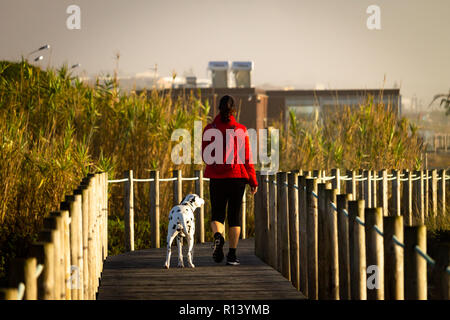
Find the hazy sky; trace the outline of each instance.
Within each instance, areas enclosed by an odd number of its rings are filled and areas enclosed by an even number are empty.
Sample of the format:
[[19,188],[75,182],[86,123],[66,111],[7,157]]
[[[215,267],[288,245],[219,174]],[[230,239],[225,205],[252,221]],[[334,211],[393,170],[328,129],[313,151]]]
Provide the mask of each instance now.
[[[253,60],[256,66],[251,79],[256,86],[266,83],[299,88],[313,88],[320,83],[327,88],[372,88],[381,87],[386,74],[386,88],[398,83],[406,100],[415,93],[426,105],[437,92],[447,93],[450,87],[450,0],[271,0],[71,0],[0,0],[0,59],[16,60],[48,42],[53,48],[39,64],[58,66],[64,62],[82,64],[81,71],[90,75],[111,72],[115,68],[114,54],[120,51],[120,70],[123,75],[149,71],[157,62],[160,76],[169,76],[174,69],[180,74],[192,68],[199,79],[207,77],[206,67],[209,60]],[[71,3],[81,7],[81,30],[68,30],[66,26],[68,15],[65,10]],[[366,25],[368,6],[374,4],[381,8],[381,30],[369,30]]]

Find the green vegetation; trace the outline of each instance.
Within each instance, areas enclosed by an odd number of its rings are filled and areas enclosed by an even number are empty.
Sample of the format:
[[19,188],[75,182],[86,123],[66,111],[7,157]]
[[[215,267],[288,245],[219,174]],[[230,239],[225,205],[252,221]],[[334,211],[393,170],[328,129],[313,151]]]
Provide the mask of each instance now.
[[[171,169],[182,169],[184,176],[193,177],[194,165],[173,166],[168,150],[172,150],[171,133],[175,128],[193,128],[194,120],[200,120],[206,125],[210,109],[192,94],[175,101],[169,96],[155,91],[138,95],[133,92],[120,92],[116,77],[102,82],[98,81],[91,87],[71,75],[65,65],[57,70],[43,71],[23,61],[16,63],[1,61],[0,67],[0,189],[0,277],[4,274],[7,263],[12,257],[26,254],[29,244],[36,239],[36,232],[41,228],[43,219],[51,210],[57,210],[65,194],[70,194],[86,174],[100,170],[108,172],[110,179],[121,178],[123,171],[133,169],[135,178],[147,178],[151,169],[159,169],[163,178],[168,177]],[[301,168],[305,169],[356,168],[381,168],[414,169],[420,167],[421,146],[417,139],[415,128],[404,119],[399,120],[382,105],[370,101],[357,110],[348,110],[321,124],[302,121],[291,114],[288,130],[281,129],[281,169]],[[116,254],[124,251],[123,200],[122,184],[109,184],[109,254]],[[149,203],[149,183],[135,183],[135,249],[147,248],[150,242]],[[167,217],[172,201],[172,183],[161,183],[161,238],[164,245],[167,229]],[[254,216],[247,217],[248,236],[254,234]],[[193,192],[194,181],[185,181],[182,193]],[[205,226],[209,226],[209,200],[205,209]],[[247,195],[247,211],[252,212],[252,197]],[[212,239],[210,229],[206,227],[206,240]],[[209,190],[205,185],[205,198],[209,199]]]

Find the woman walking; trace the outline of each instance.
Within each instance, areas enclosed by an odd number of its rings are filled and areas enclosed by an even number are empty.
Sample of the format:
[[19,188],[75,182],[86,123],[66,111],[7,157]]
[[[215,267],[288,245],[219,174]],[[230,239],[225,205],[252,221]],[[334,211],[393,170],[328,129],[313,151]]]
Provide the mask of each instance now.
[[244,192],[247,182],[250,186],[252,195],[257,192],[257,182],[254,167],[250,160],[252,156],[246,127],[235,120],[234,115],[236,111],[234,99],[227,94],[220,99],[219,108],[220,113],[215,118],[213,122],[204,127],[202,145],[202,155],[206,165],[204,176],[210,179],[211,221],[211,228],[214,235],[214,247],[213,258],[215,262],[220,263],[224,258],[223,248],[224,242],[224,225],[226,213],[229,227],[229,251],[227,255],[227,265],[240,265],[236,254],[241,228],[240,214]]

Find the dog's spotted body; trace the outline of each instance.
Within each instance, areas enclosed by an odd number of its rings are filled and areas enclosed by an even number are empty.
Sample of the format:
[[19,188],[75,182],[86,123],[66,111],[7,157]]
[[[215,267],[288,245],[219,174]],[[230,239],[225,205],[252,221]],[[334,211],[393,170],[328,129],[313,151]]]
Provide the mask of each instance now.
[[194,213],[197,208],[204,204],[204,200],[195,194],[188,194],[180,204],[173,207],[169,214],[169,218],[167,242],[167,255],[165,265],[166,269],[170,268],[171,247],[173,240],[177,237],[178,255],[178,267],[184,267],[182,251],[183,238],[186,238],[188,247],[188,253],[187,255],[189,267],[194,268],[194,264],[192,263],[193,255],[192,249],[193,249],[195,229],[195,222]]

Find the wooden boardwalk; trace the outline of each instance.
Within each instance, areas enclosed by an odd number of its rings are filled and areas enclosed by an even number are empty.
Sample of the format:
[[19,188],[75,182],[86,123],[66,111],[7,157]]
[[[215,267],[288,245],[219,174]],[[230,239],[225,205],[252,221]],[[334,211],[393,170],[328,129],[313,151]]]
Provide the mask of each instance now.
[[[254,255],[254,239],[240,240],[238,251],[238,256],[241,262],[241,266],[227,266],[224,262],[217,264],[212,259],[211,243],[196,244],[194,248],[194,263],[197,268],[177,268],[177,251],[175,246],[172,250],[171,268],[167,270],[163,268],[166,252],[166,248],[141,250],[108,257],[105,262],[97,298],[101,300],[114,299],[164,300],[168,299],[173,300],[219,300],[226,299],[230,300],[283,299],[306,299],[303,295],[294,288],[291,283],[278,272]],[[226,243],[224,249],[225,254],[229,251]]]

